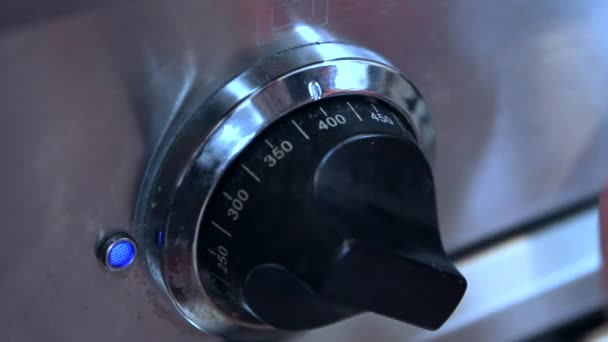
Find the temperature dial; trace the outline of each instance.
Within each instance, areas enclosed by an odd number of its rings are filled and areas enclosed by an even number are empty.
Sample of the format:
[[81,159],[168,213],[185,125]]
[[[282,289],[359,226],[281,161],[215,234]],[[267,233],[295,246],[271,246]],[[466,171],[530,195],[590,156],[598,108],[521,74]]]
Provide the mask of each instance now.
[[463,278],[446,258],[439,238],[432,176],[430,168],[407,123],[389,107],[377,101],[362,97],[339,97],[314,103],[291,113],[267,129],[244,150],[225,173],[213,194],[200,224],[197,255],[201,278],[217,306],[246,320],[259,320],[279,329],[298,330],[316,328],[367,310],[435,330],[446,320],[461,299],[466,286]]
[[416,88],[388,62],[368,50],[343,44],[325,43],[293,48],[259,62],[205,100],[195,112],[177,114],[165,131],[151,159],[140,192],[135,217],[139,249],[151,274],[183,317],[200,330],[232,339],[264,339],[323,326],[367,311],[429,329],[437,329],[449,318],[464,294],[467,283],[446,256],[440,240],[433,177],[430,163],[434,136],[427,107]]

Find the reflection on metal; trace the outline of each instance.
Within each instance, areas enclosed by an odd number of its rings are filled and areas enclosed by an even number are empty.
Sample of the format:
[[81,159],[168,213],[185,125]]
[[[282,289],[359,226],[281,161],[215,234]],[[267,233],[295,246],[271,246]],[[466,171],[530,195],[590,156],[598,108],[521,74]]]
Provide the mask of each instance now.
[[295,32],[301,35],[305,35],[312,41],[320,41],[321,37],[317,35],[312,26],[317,27],[323,26],[328,24],[328,0],[257,0],[257,25],[256,29],[258,46],[274,40],[279,39],[286,33]]
[[471,281],[470,291],[453,317],[440,332],[433,334],[424,334],[427,338],[453,341],[480,340],[519,340],[550,328],[556,324],[599,309],[603,302],[599,275],[601,260],[599,245],[598,210],[594,207],[535,232],[512,239],[463,260],[459,264],[463,272]]
[[456,264],[470,284],[465,297],[453,315],[439,331],[431,332],[404,326],[397,322],[373,315],[356,318],[302,337],[299,342],[314,341],[331,336],[333,341],[351,341],[353,336],[373,332],[378,340],[387,341],[419,340],[424,341],[508,341],[521,340],[601,308],[603,297],[599,274],[601,262],[599,246],[598,211],[595,207],[583,211],[530,233],[515,237],[461,260]]
[[606,324],[605,324],[600,327],[591,332],[591,333],[583,338],[582,341],[587,342],[608,342],[608,325]]

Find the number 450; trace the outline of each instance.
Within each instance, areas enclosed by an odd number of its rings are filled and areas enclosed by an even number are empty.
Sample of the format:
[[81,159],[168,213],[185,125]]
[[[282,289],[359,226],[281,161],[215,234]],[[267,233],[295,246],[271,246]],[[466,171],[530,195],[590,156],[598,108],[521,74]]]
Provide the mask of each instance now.
[[374,120],[392,125],[395,124],[389,116],[378,113],[373,113],[372,111],[371,116],[371,118]]

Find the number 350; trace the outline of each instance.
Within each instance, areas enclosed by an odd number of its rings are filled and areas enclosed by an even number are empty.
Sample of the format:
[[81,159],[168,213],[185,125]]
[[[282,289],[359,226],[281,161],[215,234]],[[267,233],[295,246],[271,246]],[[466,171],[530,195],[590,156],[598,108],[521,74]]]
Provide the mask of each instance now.
[[278,161],[284,158],[287,154],[293,150],[293,145],[289,141],[285,140],[278,145],[272,148],[271,153],[273,154],[269,154],[264,157],[264,161],[266,162],[269,167],[274,167]]

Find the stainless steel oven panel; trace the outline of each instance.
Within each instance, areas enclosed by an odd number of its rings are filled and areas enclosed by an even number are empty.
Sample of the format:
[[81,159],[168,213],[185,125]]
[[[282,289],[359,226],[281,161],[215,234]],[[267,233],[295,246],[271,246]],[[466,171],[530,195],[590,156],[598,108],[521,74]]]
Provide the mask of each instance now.
[[95,258],[94,247],[103,233],[130,226],[134,202],[145,164],[159,137],[177,112],[189,112],[226,82],[264,57],[313,41],[341,41],[363,46],[382,54],[413,81],[427,98],[437,130],[437,178],[443,235],[448,248],[453,251],[596,193],[608,173],[608,98],[605,93],[608,86],[608,3],[600,0],[526,1],[513,0],[494,2],[481,0],[433,1],[269,0],[52,1],[8,1],[0,5],[0,103],[3,109],[0,130],[1,180],[0,221],[8,235],[0,255],[4,263],[0,290],[5,300],[1,316],[3,341],[50,340],[94,340],[201,341],[201,335],[178,319],[141,268],[135,268],[123,275],[105,273]]

